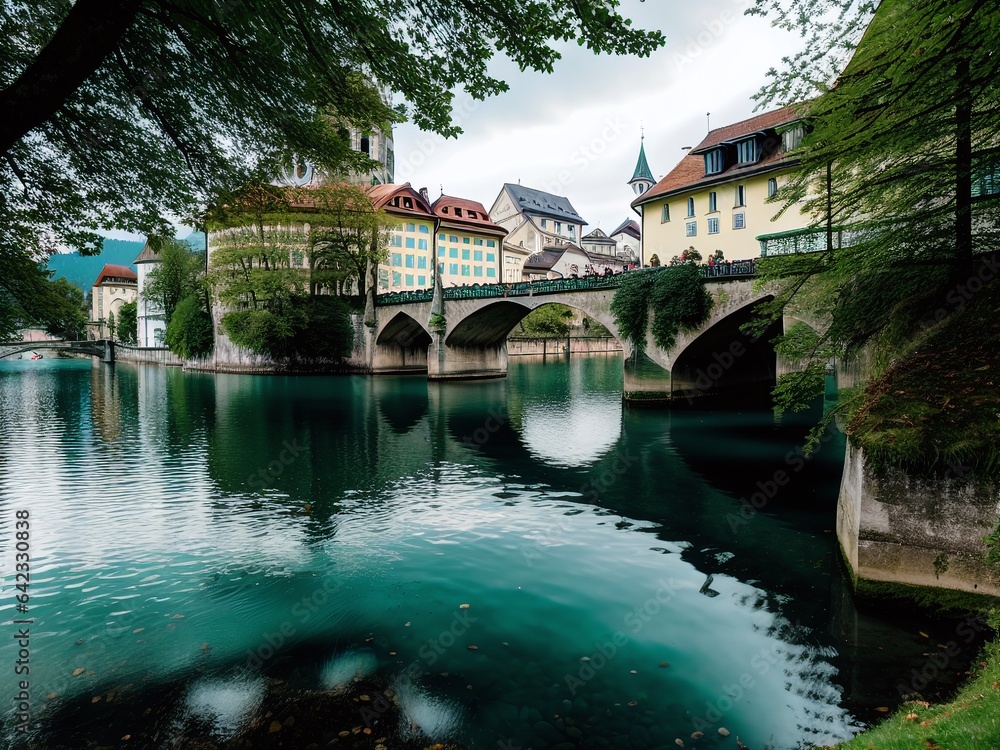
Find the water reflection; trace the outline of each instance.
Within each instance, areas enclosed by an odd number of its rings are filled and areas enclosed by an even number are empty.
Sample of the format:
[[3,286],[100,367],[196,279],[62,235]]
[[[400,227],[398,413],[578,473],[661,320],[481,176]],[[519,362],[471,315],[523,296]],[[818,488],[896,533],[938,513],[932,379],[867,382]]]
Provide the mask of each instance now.
[[[0,478],[0,522],[10,525],[14,509],[29,508],[32,515],[34,695],[57,694],[74,703],[36,704],[37,718],[53,727],[93,725],[85,699],[140,681],[158,681],[167,720],[150,729],[161,743],[194,720],[225,735],[260,709],[260,676],[290,675],[309,691],[328,690],[359,664],[388,684],[417,675],[399,694],[412,723],[467,742],[549,748],[585,735],[593,747],[654,747],[723,724],[754,747],[831,742],[849,734],[865,710],[892,702],[893,677],[857,670],[874,648],[868,633],[894,645],[893,664],[919,661],[923,646],[894,624],[857,614],[838,566],[832,523],[842,442],[803,464],[783,490],[749,514],[744,503],[802,441],[802,424],[777,425],[764,410],[669,413],[622,408],[620,359],[576,358],[566,362],[514,362],[508,381],[432,385],[419,378],[270,378],[190,374],[172,369],[51,360],[0,366],[0,466],[45,466],[45,471],[5,471]],[[9,599],[0,608],[8,627],[15,613]]]

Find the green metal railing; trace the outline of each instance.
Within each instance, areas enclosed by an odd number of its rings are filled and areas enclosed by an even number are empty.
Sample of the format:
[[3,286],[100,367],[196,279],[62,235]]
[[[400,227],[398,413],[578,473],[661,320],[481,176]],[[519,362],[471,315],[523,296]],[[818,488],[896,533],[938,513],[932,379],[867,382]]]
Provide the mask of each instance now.
[[[545,280],[511,283],[477,284],[444,288],[443,293],[444,300],[479,299],[498,299],[523,296],[531,296],[618,288],[624,273],[655,273],[671,267],[664,267],[635,270],[607,276],[590,276],[579,278]],[[707,281],[731,278],[749,277],[755,275],[755,258],[700,266],[702,277]],[[376,296],[376,305],[384,306],[428,302],[433,300],[433,289],[384,293]]]

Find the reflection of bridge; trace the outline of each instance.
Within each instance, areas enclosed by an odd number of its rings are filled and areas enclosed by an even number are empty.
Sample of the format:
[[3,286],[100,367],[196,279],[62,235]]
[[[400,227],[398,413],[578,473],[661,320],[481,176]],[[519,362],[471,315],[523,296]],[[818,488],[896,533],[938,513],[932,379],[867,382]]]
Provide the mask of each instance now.
[[57,350],[85,354],[98,357],[104,362],[114,362],[114,353],[115,345],[113,341],[102,339],[98,340],[74,341],[57,340],[33,342],[9,342],[0,344],[0,359],[7,358],[21,353],[43,350]]
[[610,309],[620,277],[538,281],[513,285],[495,284],[442,290],[441,317],[436,316],[432,291],[378,296],[376,310],[377,321],[368,341],[372,372],[426,372],[429,379],[466,379],[505,376],[507,369],[506,339],[511,330],[531,311],[546,304],[559,303],[577,309],[606,327],[622,344],[625,354],[625,398],[634,401],[667,401],[709,394],[757,383],[773,383],[779,369],[790,365],[778,362],[771,341],[783,332],[785,321],[778,321],[760,336],[751,339],[739,329],[752,319],[756,305],[773,298],[771,291],[755,289],[753,260],[702,269],[714,303],[707,321],[696,329],[680,331],[675,345],[668,350],[659,348],[648,331],[644,351],[639,352],[621,336]]

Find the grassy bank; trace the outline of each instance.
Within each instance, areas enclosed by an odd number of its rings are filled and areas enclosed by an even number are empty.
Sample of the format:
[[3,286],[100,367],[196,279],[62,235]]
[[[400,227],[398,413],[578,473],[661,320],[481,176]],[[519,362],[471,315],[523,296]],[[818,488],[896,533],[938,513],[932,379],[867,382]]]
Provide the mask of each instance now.
[[951,702],[935,705],[924,702],[907,702],[893,715],[880,724],[856,736],[853,740],[836,746],[840,750],[983,750],[1000,748],[1000,641],[994,640],[985,646],[979,660],[973,667],[970,679]]

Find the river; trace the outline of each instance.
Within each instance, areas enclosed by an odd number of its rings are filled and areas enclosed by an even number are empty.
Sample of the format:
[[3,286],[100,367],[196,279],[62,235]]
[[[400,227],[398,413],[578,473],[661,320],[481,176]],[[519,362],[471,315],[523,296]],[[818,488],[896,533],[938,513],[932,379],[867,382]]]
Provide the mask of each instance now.
[[[330,717],[327,736],[368,723],[389,743],[455,742],[481,748],[612,747],[734,747],[736,735],[753,750],[793,748],[843,739],[899,702],[899,687],[940,643],[955,638],[955,623],[856,611],[833,533],[844,441],[832,432],[810,460],[800,455],[809,414],[778,422],[757,398],[709,410],[655,411],[622,406],[620,357],[512,360],[507,380],[431,385],[421,378],[265,377],[184,373],[177,369],[65,359],[0,362],[0,549],[4,579],[0,608],[3,732],[12,741],[26,702],[35,746],[187,747],[171,737],[197,718],[201,733],[221,746],[262,721],[269,684],[320,695],[361,676],[395,693],[401,714],[373,713]],[[16,611],[15,551],[30,550],[30,578],[24,611]],[[30,674],[16,678],[13,670],[27,649]],[[27,535],[8,533],[26,517]],[[17,701],[25,678],[29,700]]]

